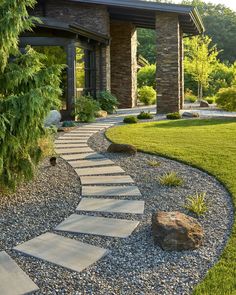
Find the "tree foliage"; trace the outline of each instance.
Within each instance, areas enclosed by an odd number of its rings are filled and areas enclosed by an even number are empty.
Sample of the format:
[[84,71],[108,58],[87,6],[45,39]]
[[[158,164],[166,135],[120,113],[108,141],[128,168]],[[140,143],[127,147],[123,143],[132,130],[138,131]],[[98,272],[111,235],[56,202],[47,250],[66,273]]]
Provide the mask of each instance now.
[[138,36],[139,45],[138,46],[138,53],[146,59],[147,59],[150,64],[155,64],[156,62],[156,35],[155,30],[145,29],[140,28],[140,29],[137,30]]
[[229,8],[224,5],[220,4],[216,5],[211,3],[207,3],[201,0],[185,0],[181,3],[186,4],[193,5],[197,7],[203,20],[206,30],[205,34],[209,36],[212,40],[214,44],[217,44],[217,49],[222,50],[219,55],[219,58],[221,61],[233,63],[236,59],[236,53],[235,49],[236,39],[236,13]]
[[209,77],[212,72],[215,65],[217,61],[217,57],[219,53],[217,50],[215,45],[211,46],[211,39],[207,36],[197,36],[190,38],[185,41],[186,50],[185,63],[185,68],[186,70],[198,84],[198,98],[201,99],[203,94],[203,87],[208,85]]
[[147,65],[139,70],[138,73],[137,78],[138,86],[139,88],[143,86],[151,86],[154,88],[156,88],[156,65],[154,64],[150,65]]
[[[205,34],[209,36],[212,40],[214,44],[217,44],[217,49],[222,50],[219,55],[219,59],[224,62],[234,63],[236,59],[236,52],[235,48],[236,40],[236,13],[229,8],[221,4],[216,5],[208,2],[208,3],[201,0],[183,0],[181,4],[185,4],[192,5],[197,7],[203,20],[206,30]],[[156,63],[156,35],[154,30],[144,29],[138,29],[138,37],[139,45],[138,50],[140,54],[144,56],[150,63]],[[161,1],[164,2],[170,2],[168,1]]]
[[236,85],[228,88],[224,88],[220,89],[217,95],[217,104],[224,109],[228,111],[236,111]]
[[27,7],[32,7],[35,2],[31,0],[25,1],[20,1],[2,0],[0,6],[1,16],[4,18],[0,20],[0,37],[1,41],[0,46],[1,61],[0,84],[0,183],[1,187],[14,189],[21,181],[28,180],[33,176],[36,165],[40,159],[41,153],[38,143],[45,133],[43,122],[51,107],[58,103],[58,97],[60,93],[60,74],[63,66],[55,65],[48,67],[44,66],[45,56],[35,51],[31,48],[27,47],[24,54],[20,53],[17,47],[20,32],[30,29],[32,22],[27,13]]
[[30,30],[32,27],[32,21],[37,19],[28,16],[27,8],[32,8],[35,4],[37,0],[1,0],[0,3],[0,69],[2,72],[5,67],[10,54],[15,54],[18,50],[18,40],[19,42],[18,36],[25,30]]

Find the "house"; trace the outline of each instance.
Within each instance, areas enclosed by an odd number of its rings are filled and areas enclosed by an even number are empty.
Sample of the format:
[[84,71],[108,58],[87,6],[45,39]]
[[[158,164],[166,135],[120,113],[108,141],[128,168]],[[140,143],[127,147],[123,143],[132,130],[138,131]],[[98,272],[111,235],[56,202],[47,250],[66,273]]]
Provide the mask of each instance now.
[[[183,105],[184,93],[183,48],[183,36],[197,35],[203,33],[204,26],[196,8],[191,6],[160,3],[150,1],[136,0],[41,0],[30,14],[41,17],[42,23],[37,25],[33,32],[27,32],[21,36],[21,46],[28,44],[35,46],[59,46],[65,49],[67,68],[66,102],[63,112],[65,117],[70,116],[76,96],[80,95],[81,90],[91,93],[95,98],[98,91],[109,90],[118,97],[120,107],[131,108],[135,106],[137,101],[137,28],[148,28],[156,30],[157,54],[157,95],[157,113],[175,112],[181,109]],[[78,70],[83,80],[82,87],[78,87],[76,80],[76,71],[80,67],[85,74]],[[81,49],[84,57],[79,61],[77,54],[81,54]]]

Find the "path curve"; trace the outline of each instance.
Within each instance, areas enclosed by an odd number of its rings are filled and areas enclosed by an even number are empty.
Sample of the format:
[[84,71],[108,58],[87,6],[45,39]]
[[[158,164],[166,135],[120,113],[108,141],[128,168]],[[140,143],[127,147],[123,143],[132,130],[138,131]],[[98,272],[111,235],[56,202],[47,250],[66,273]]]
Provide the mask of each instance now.
[[[59,232],[64,232],[78,234],[85,234],[121,238],[128,238],[139,224],[139,221],[115,217],[100,217],[91,215],[97,212],[103,212],[111,214],[144,214],[144,201],[138,200],[130,200],[129,197],[141,196],[139,189],[135,186],[134,181],[129,175],[125,175],[125,171],[113,162],[102,155],[93,151],[87,144],[88,139],[94,134],[109,127],[113,126],[115,122],[84,124],[61,136],[55,141],[56,152],[73,167],[80,179],[82,186],[81,199],[76,209],[75,213],[71,215],[58,225],[55,230]],[[109,252],[107,249],[102,248],[59,235],[51,232],[47,232],[15,247],[13,249],[24,254],[52,263],[73,271],[80,272],[96,262]],[[23,272],[10,256],[9,257],[4,251],[0,253],[0,266],[3,264],[5,269],[0,269],[0,277],[6,278],[0,285],[0,290],[5,294],[14,295],[27,294],[39,290],[35,283]],[[11,281],[16,282],[19,286],[12,291]],[[23,280],[24,288],[18,283]],[[12,272],[4,270],[11,267]],[[89,211],[90,215],[83,213]]]

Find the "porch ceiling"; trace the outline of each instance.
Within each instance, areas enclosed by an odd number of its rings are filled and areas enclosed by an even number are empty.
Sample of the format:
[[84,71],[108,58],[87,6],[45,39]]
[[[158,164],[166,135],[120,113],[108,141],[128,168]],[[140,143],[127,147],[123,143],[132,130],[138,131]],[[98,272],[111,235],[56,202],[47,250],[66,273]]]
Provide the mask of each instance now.
[[118,20],[131,21],[138,27],[155,29],[155,16],[156,12],[165,12],[174,13],[178,14],[181,26],[185,34],[195,35],[204,32],[204,26],[200,16],[197,9],[192,6],[153,2],[152,1],[136,0],[70,0],[74,2],[79,2],[89,4],[95,4],[106,5],[110,14],[111,19]]

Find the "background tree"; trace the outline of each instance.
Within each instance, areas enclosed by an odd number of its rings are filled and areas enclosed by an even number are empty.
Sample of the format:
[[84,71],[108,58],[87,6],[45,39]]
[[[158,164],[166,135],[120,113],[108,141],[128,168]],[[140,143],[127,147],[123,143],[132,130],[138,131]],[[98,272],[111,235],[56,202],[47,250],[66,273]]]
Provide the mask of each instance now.
[[197,82],[198,86],[198,99],[202,99],[203,93],[203,87],[207,86],[209,81],[209,77],[212,72],[215,65],[217,61],[217,57],[219,53],[216,48],[216,45],[211,46],[211,39],[206,36],[197,36],[185,40],[185,44],[186,48],[185,65],[186,72],[187,72],[192,76],[193,80]]
[[211,3],[206,3],[200,0],[184,0],[182,3],[184,4],[193,5],[197,7],[203,20],[206,31],[204,34],[209,36],[214,44],[217,44],[217,48],[220,50],[219,59],[223,62],[235,63],[236,58],[236,52],[235,48],[236,40],[236,13],[232,10],[224,5],[220,4],[216,5]]
[[[213,43],[217,45],[217,49],[222,50],[219,55],[219,59],[223,62],[235,63],[236,57],[236,52],[235,48],[236,40],[236,13],[229,8],[221,4],[217,5],[199,0],[183,0],[182,3],[183,4],[193,5],[197,7],[203,20],[206,30],[205,35],[207,35],[211,38]],[[150,63],[156,63],[156,37],[155,30],[143,29],[138,29],[138,37],[139,45],[138,49],[139,53],[143,55]],[[161,1],[164,2],[171,2],[169,1]]]
[[138,36],[138,43],[139,41],[138,50],[138,54],[142,55],[145,59],[147,59],[150,64],[155,64],[156,62],[156,34],[155,30],[145,29],[140,28],[137,30]]

